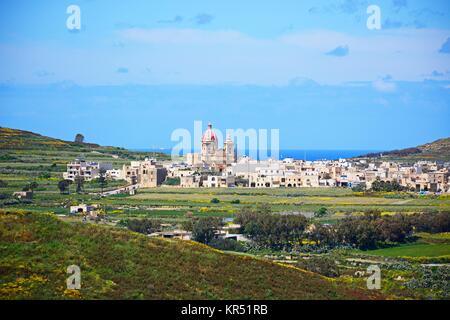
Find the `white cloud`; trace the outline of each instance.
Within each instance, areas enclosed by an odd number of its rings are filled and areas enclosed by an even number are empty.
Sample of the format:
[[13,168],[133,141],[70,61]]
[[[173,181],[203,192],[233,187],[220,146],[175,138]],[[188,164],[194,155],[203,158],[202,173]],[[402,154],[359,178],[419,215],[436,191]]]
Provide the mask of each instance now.
[[388,93],[395,92],[397,88],[395,82],[390,81],[386,81],[382,79],[378,79],[378,80],[372,82],[372,85],[375,90]]
[[[398,81],[421,81],[433,70],[447,70],[450,62],[450,55],[439,54],[438,50],[450,34],[450,30],[410,29],[383,30],[356,35],[326,30],[310,30],[286,34],[270,38],[258,38],[233,30],[209,30],[170,27],[166,28],[130,28],[116,31],[117,38],[112,40],[122,44],[120,48],[104,46],[102,42],[88,48],[80,47],[75,49],[54,44],[37,45],[32,43],[16,45],[0,44],[0,60],[4,61],[0,81],[6,81],[13,78],[20,82],[37,82],[60,81],[70,79],[80,84],[121,84],[130,82],[144,84],[220,84],[227,83],[269,85],[284,85],[299,75],[325,85],[342,84],[348,82],[370,82],[382,75],[390,74]],[[344,44],[351,48],[351,54],[337,62],[336,58],[323,53]],[[373,82],[373,88],[385,92],[391,92],[396,89],[395,84],[386,79]],[[29,71],[37,69],[54,71],[54,77],[37,77]],[[126,76],[113,71],[122,65],[133,71]],[[148,73],[146,68],[151,68],[152,72]]]
[[[162,67],[169,65],[186,75],[182,82],[189,81],[187,77],[196,78],[198,82],[231,82],[261,84],[278,84],[285,83],[299,74],[324,84],[334,84],[350,81],[370,81],[377,78],[380,74],[392,74],[397,80],[419,81],[424,79],[423,75],[434,69],[438,70],[448,65],[450,59],[444,55],[439,56],[437,52],[442,43],[450,34],[450,30],[407,29],[383,30],[356,35],[328,30],[310,30],[294,32],[271,38],[258,38],[233,30],[211,30],[172,28],[145,29],[141,28],[130,28],[120,31],[121,41],[132,42],[143,46],[151,44],[152,61]],[[351,54],[345,60],[338,63],[331,56],[322,54],[345,43],[351,50]],[[377,83],[373,86],[385,91],[392,91],[395,85],[391,83]]]
[[125,39],[138,42],[152,44],[170,44],[193,45],[241,44],[246,43],[255,43],[259,41],[237,31],[230,30],[208,31],[210,30],[190,29],[168,28],[156,29],[133,28],[120,31],[120,35]]

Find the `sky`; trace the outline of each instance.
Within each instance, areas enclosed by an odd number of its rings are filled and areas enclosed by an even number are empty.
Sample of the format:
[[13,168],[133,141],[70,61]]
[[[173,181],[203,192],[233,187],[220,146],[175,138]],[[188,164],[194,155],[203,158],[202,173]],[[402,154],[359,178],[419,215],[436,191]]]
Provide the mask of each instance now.
[[[49,136],[70,140],[80,131],[87,141],[131,148],[172,147],[171,133],[178,128],[193,130],[194,121],[212,122],[218,129],[280,129],[280,148],[386,150],[412,146],[450,136],[450,2],[446,0],[415,1],[411,0],[262,1],[136,0],[131,2],[90,0],[68,1],[50,1],[5,0],[0,2],[0,126],[30,130]],[[70,4],[80,7],[80,30],[68,30],[66,23]],[[371,30],[367,26],[369,5],[380,7],[381,29]]]

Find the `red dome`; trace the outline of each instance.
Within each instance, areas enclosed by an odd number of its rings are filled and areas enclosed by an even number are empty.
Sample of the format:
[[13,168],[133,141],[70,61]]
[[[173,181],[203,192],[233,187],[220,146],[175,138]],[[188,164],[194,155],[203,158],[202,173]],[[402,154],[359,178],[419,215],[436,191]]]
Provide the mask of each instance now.
[[203,142],[210,141],[214,141],[218,138],[217,137],[215,133],[212,128],[212,124],[210,123],[208,124],[208,128],[204,133],[202,139]]

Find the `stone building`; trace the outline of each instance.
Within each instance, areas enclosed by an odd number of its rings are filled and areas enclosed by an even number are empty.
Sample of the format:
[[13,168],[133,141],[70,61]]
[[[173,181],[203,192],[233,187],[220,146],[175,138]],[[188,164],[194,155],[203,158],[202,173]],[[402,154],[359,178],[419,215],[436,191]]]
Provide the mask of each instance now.
[[161,166],[156,164],[154,160],[145,159],[144,161],[133,161],[128,165],[124,165],[122,170],[123,178],[133,185],[136,184],[143,188],[151,188],[156,187],[160,185],[165,181],[167,174],[167,170]]

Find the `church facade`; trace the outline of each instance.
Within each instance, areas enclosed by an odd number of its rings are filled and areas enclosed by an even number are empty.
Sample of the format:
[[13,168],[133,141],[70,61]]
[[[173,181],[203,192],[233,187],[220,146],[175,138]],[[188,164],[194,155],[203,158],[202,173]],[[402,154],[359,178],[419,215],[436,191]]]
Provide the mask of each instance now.
[[207,130],[203,133],[201,143],[201,154],[187,154],[187,162],[192,165],[205,165],[209,167],[217,169],[221,169],[236,162],[236,154],[234,146],[234,143],[229,135],[227,137],[223,144],[223,148],[219,148],[218,143],[218,137],[212,127],[213,125],[209,122]]

